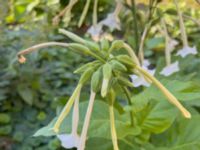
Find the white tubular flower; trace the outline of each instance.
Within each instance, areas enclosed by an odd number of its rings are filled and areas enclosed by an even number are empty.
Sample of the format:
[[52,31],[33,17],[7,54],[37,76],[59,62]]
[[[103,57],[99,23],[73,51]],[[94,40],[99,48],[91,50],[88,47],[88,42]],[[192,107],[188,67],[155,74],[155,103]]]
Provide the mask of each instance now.
[[102,24],[106,26],[112,31],[115,29],[120,30],[120,22],[118,16],[115,15],[115,13],[110,13],[106,16],[108,17],[101,21]]
[[[131,75],[131,79],[134,87],[145,86],[146,87],[148,87],[152,84],[150,83],[142,76],[135,75]],[[151,63],[147,60],[144,60],[142,67],[144,69],[150,74],[153,76],[155,74],[156,70],[157,69],[148,69],[148,67],[150,64]]]
[[65,148],[69,149],[74,147],[78,148],[80,142],[80,138],[77,132],[79,119],[79,104],[80,92],[79,92],[75,101],[73,110],[72,125],[72,130],[71,134],[63,134],[57,135],[57,136],[61,142],[61,145]]
[[168,45],[170,52],[172,52],[178,44],[178,41],[174,39],[170,38],[169,41]]
[[90,120],[92,113],[94,102],[96,94],[95,92],[91,91],[90,98],[87,110],[85,117],[85,118],[82,131],[80,139],[80,142],[77,150],[83,150],[85,149],[85,145],[87,137],[87,133],[89,126]]
[[91,35],[92,39],[96,41],[99,41],[101,33],[102,33],[102,24],[99,23],[99,24],[94,25],[90,27],[87,31],[87,33]]
[[198,53],[196,47],[194,46],[195,47],[186,46],[184,47],[178,51],[176,55],[179,56],[183,57],[183,58],[190,54],[195,55]]
[[75,135],[71,133],[72,134],[63,134],[57,135],[57,136],[61,142],[62,147],[69,149],[76,147],[77,149],[79,144],[80,138],[78,135]]
[[173,63],[163,68],[163,69],[160,73],[161,75],[168,76],[172,75],[174,73],[179,71],[180,70],[179,66],[179,62],[177,61]]

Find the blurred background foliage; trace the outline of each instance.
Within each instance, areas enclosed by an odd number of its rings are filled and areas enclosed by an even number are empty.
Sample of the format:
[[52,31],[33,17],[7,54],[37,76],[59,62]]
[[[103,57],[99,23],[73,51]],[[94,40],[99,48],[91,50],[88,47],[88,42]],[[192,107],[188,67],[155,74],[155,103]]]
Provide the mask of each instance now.
[[[68,19],[62,18],[61,22],[56,26],[52,26],[52,19],[68,4],[69,0],[0,0],[0,67],[0,150],[51,150],[62,149],[58,140],[53,137],[44,138],[40,137],[34,138],[32,136],[36,130],[48,124],[56,114],[56,108],[63,105],[72,92],[79,76],[73,74],[74,69],[89,60],[71,52],[63,48],[49,48],[38,53],[35,53],[28,56],[29,61],[24,65],[17,64],[16,53],[20,50],[26,48],[32,45],[46,41],[66,41],[66,38],[58,34],[56,29],[60,27],[66,27],[84,37],[86,31],[92,23],[92,13],[88,13],[84,25],[80,28],[77,27],[85,2],[81,1],[72,9],[71,21],[64,22]],[[185,19],[186,28],[188,33],[189,40],[200,49],[200,19],[200,14],[198,0],[181,0],[180,5],[185,15],[190,16],[195,20]],[[161,68],[164,64],[164,58],[163,54],[164,44],[163,40],[157,40],[161,37],[155,33],[153,28],[145,44],[145,57],[149,57],[153,65]],[[181,72],[170,77],[168,79],[178,79],[184,81],[188,81],[192,80],[200,83],[200,60],[199,55],[188,57],[182,61]],[[166,15],[167,21],[171,35],[175,37],[180,41],[178,23],[175,8],[171,1],[162,0],[154,16],[158,18]],[[134,40],[134,31],[130,22],[132,18],[129,14],[121,14],[121,22],[123,22],[121,31],[113,31],[114,38],[123,38],[135,47]],[[106,17],[108,13],[113,11],[115,7],[114,1],[100,0],[98,10],[98,21]],[[139,10],[138,14],[140,26],[140,33],[144,28],[145,9],[148,5],[147,0],[137,0],[137,5]],[[159,140],[160,136],[167,136],[167,133],[162,135],[156,135],[154,139]],[[185,127],[180,125],[175,127],[183,131]],[[197,102],[191,103],[197,108],[200,106]],[[163,145],[153,140],[154,145]],[[192,123],[198,126],[197,122],[193,121]],[[92,12],[92,5],[88,12]],[[175,123],[180,124],[180,119]],[[83,94],[83,98],[89,96]],[[175,128],[171,128],[168,130],[175,130]],[[155,28],[157,23],[159,22],[155,22]],[[192,126],[187,127],[192,129]],[[90,141],[91,143],[96,141]]]

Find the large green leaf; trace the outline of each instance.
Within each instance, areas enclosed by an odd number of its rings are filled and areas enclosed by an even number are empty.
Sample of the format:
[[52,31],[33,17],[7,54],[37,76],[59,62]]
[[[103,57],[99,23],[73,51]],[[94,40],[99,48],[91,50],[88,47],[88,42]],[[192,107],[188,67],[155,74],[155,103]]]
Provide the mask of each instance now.
[[[105,103],[101,101],[96,100],[95,102],[89,129],[89,138],[96,137],[101,138],[105,138],[109,139],[111,138],[110,133],[110,127],[109,114],[108,105]],[[115,120],[117,135],[119,139],[123,139],[124,138],[128,135],[136,135],[140,134],[141,130],[139,127],[135,126],[136,127],[131,127],[129,123],[129,119],[127,114],[123,115],[124,116],[120,115],[115,109]],[[36,132],[34,136],[51,136],[56,134],[52,131],[52,128],[55,122],[56,118],[48,125],[49,126],[44,127]],[[61,133],[70,133],[71,129],[71,119],[72,117],[71,112],[66,118],[61,125],[60,132]],[[86,110],[87,110],[88,102],[81,102],[80,105],[79,110],[80,114],[79,125],[79,131],[80,133],[83,124]]]
[[153,101],[149,103],[142,109],[142,110],[136,113],[137,120],[138,124],[143,130],[154,133],[160,133],[164,131],[168,128],[170,127],[174,120],[177,115],[177,110],[167,102],[157,102]]
[[158,147],[169,148],[167,149],[174,150],[199,150],[200,148],[200,125],[199,127],[200,121],[200,117],[199,115],[195,115],[197,116],[194,116],[189,120],[181,118],[177,120],[172,127],[162,134],[154,136],[152,138],[153,143]]

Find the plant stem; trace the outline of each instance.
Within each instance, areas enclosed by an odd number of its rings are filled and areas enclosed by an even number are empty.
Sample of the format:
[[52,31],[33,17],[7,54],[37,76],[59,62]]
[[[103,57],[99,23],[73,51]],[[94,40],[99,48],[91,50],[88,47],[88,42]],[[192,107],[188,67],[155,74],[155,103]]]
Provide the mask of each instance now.
[[138,29],[137,20],[136,7],[135,0],[132,0],[132,6],[131,13],[132,11],[134,22],[133,20],[134,26],[135,31],[134,29],[135,33],[135,45],[136,47],[135,48],[137,52],[139,49],[139,33]]
[[[122,86],[121,87],[123,90],[127,98],[129,106],[132,106],[130,93],[129,92],[127,88]],[[134,122],[133,117],[134,115],[132,111],[131,110],[130,115],[131,126],[134,126]]]

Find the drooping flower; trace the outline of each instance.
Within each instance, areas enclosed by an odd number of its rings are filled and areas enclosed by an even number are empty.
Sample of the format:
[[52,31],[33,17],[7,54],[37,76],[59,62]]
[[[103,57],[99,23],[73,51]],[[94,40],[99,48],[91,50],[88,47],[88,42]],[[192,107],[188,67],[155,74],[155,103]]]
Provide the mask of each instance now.
[[177,9],[179,19],[179,23],[181,32],[181,36],[183,44],[184,45],[182,49],[180,49],[177,53],[177,55],[183,57],[183,58],[190,54],[196,55],[197,54],[197,50],[195,46],[191,47],[189,46],[188,41],[187,34],[185,28],[183,19],[183,15],[179,7],[178,8],[178,4],[176,0],[174,0],[175,5]]
[[[145,76],[135,75],[136,74],[130,76],[134,87],[144,86],[146,87],[148,87],[152,84],[148,82],[146,78],[143,77]],[[143,63],[142,68],[148,72],[149,74],[154,75],[156,71],[156,69],[150,69],[148,68],[150,64],[149,60],[144,60]]]
[[196,55],[198,53],[196,47],[195,46],[191,47],[190,46],[186,46],[184,47],[178,51],[176,55],[179,56],[183,57],[183,58],[190,54]]
[[115,29],[120,30],[120,22],[118,16],[114,13],[109,13],[105,19],[101,21],[102,24],[106,26],[112,31]]
[[101,33],[102,33],[102,29],[103,27],[101,23],[95,25],[93,25],[87,30],[87,34],[88,32],[91,36],[93,40],[98,41],[99,41]]
[[80,142],[80,138],[77,132],[79,119],[79,106],[80,90],[77,95],[76,99],[74,103],[73,113],[72,120],[72,130],[70,134],[61,134],[57,135],[57,136],[61,142],[61,145],[65,148],[69,148],[67,149],[75,147],[78,148]]
[[180,70],[179,66],[179,62],[177,61],[163,68],[163,70],[159,73],[165,76],[169,76],[176,72],[178,72]]

